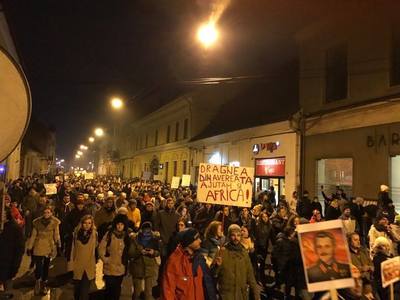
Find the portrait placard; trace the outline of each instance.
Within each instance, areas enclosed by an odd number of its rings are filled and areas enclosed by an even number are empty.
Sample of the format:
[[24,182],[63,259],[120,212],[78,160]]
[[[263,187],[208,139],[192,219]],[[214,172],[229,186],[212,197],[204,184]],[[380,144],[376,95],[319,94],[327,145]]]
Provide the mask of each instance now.
[[382,286],[385,288],[391,284],[392,284],[400,280],[400,256],[398,256],[391,259],[386,260],[381,263],[381,270]]

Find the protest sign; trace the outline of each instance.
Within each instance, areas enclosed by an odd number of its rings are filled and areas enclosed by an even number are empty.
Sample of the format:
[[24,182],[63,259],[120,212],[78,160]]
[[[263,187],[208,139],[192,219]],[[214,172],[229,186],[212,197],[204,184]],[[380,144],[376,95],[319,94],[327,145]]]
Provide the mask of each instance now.
[[398,256],[391,259],[386,260],[381,263],[381,270],[382,286],[385,288],[390,285],[400,280],[400,256]]
[[142,179],[146,181],[150,180],[152,173],[148,171],[144,171],[142,177]]
[[349,250],[345,233],[343,228],[343,224],[341,220],[328,221],[302,225],[298,225],[297,229],[306,279],[308,291],[311,292],[323,291],[353,287],[354,283],[350,267],[351,261]]
[[176,189],[179,188],[180,181],[180,177],[173,176],[172,179],[171,183],[171,187],[172,189]]
[[184,187],[190,186],[191,179],[191,175],[185,174],[183,175],[182,176],[182,181],[181,186]]
[[231,166],[217,165],[201,163],[199,167],[198,186],[198,198],[199,202],[224,205],[247,207],[251,206],[254,177],[254,168]]
[[89,180],[94,179],[94,173],[92,172],[88,172],[84,174],[85,180]]
[[163,175],[153,175],[153,180],[156,181],[163,181]]
[[57,194],[57,185],[54,183],[50,183],[52,184],[44,184],[46,192],[46,195],[52,195]]

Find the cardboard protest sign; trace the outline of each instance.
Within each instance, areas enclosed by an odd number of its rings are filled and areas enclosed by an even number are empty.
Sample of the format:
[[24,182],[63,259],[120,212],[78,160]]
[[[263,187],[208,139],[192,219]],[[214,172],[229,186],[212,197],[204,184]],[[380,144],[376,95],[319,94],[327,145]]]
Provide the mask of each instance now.
[[190,186],[191,179],[191,175],[185,174],[183,175],[182,176],[182,181],[181,186],[184,187]]
[[381,263],[381,270],[382,286],[385,288],[391,284],[392,284],[400,280],[400,256],[398,256],[391,259],[386,260]]
[[345,233],[343,228],[343,224],[341,220],[328,221],[310,224],[298,225],[297,228],[308,291],[313,292],[353,287],[354,283],[350,267],[351,259]]
[[176,189],[179,188],[180,181],[180,177],[178,177],[174,176],[173,178],[172,176],[171,187],[172,189]]
[[46,191],[46,195],[52,195],[57,194],[57,185],[54,183],[50,183],[52,184],[44,184]]
[[85,180],[95,179],[94,178],[94,173],[92,172],[88,172],[84,174]]
[[152,173],[148,171],[144,171],[142,177],[142,179],[146,181],[150,180]]
[[154,175],[153,178],[154,181],[163,181],[163,175]]
[[254,168],[231,166],[217,165],[201,163],[199,167],[198,186],[198,198],[199,202],[224,205],[247,207],[251,206],[254,177]]

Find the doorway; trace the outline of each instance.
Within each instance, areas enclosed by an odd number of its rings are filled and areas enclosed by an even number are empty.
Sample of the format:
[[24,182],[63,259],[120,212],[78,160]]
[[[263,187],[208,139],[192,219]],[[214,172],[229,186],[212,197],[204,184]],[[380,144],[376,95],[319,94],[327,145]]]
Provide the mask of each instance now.
[[283,177],[269,177],[264,176],[260,177],[255,177],[255,189],[261,189],[261,191],[265,191],[269,190],[270,186],[274,186],[275,196],[275,204],[277,205],[279,201],[280,196],[282,195],[286,195],[285,192],[285,178]]

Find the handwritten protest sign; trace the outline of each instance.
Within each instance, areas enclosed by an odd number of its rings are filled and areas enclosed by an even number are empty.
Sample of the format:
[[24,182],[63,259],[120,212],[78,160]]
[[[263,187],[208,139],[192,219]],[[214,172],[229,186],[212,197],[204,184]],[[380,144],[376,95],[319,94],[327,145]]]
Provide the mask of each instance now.
[[163,181],[163,175],[153,175],[153,180],[156,181]]
[[191,175],[184,174],[183,176],[182,174],[182,181],[181,186],[184,187],[190,186],[191,176]]
[[171,188],[174,189],[178,189],[179,187],[180,181],[180,177],[174,176],[172,178],[171,184]]
[[95,179],[94,178],[94,173],[92,172],[87,172],[89,173],[85,173],[84,178],[85,176],[85,180]]
[[228,205],[246,207],[251,207],[252,193],[254,178],[254,168],[231,166],[217,165],[201,163],[199,167],[198,186],[198,198],[199,202],[224,205]]
[[46,192],[46,195],[52,195],[57,194],[57,187],[55,183],[50,183],[52,184],[44,184]]

